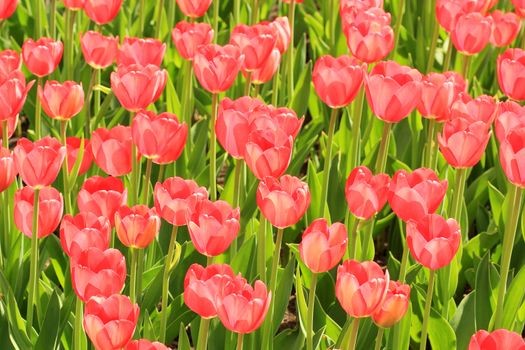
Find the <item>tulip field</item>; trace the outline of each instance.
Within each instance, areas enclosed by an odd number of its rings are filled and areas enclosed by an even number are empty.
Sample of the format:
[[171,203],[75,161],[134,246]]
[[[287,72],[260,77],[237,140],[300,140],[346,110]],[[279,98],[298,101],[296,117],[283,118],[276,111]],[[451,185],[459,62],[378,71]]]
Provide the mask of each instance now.
[[525,194],[525,0],[0,0],[0,350],[163,350],[168,349],[333,350],[525,350]]

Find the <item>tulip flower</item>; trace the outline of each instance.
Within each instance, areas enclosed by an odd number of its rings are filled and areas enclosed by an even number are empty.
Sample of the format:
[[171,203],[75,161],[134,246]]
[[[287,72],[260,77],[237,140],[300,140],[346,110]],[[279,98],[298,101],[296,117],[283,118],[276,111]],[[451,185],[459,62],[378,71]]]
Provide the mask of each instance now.
[[477,332],[471,337],[468,350],[504,350],[506,349],[525,350],[525,342],[521,335],[517,333],[504,329],[498,329],[490,333],[484,329]]
[[504,94],[515,100],[525,100],[525,51],[520,49],[507,49],[504,53],[499,56],[497,60],[497,69],[499,85]]
[[74,216],[69,214],[65,215],[60,226],[60,239],[61,245],[65,253],[75,262],[82,251],[88,250],[90,248],[97,248],[102,251],[109,249],[109,242],[111,234],[111,225],[108,219],[102,216],[98,217],[90,212],[82,212]]
[[116,59],[118,50],[119,40],[118,35],[117,37],[109,36],[105,36],[98,32],[94,31],[87,31],[81,38],[80,42],[84,60],[94,69],[103,69],[109,67]]
[[[11,138],[15,131],[17,127],[18,121],[18,116],[13,117],[15,118],[8,118],[10,119],[0,121],[0,140],[2,140],[2,144],[4,144],[9,143],[9,139]],[[4,126],[5,126],[7,130],[6,132],[8,141],[4,142],[3,141],[4,129],[3,131]]]
[[44,111],[50,118],[62,121],[71,119],[81,111],[84,105],[84,92],[81,84],[71,81],[60,83],[56,81],[49,80],[45,83],[44,88],[38,85],[38,95]]
[[130,173],[132,169],[132,141],[131,128],[119,125],[109,130],[104,128],[99,128],[93,132],[91,142],[91,148],[95,163],[107,174],[113,176],[121,176]]
[[520,127],[513,129],[500,144],[500,153],[499,151],[501,165],[509,181],[515,185],[521,187],[525,187],[525,171],[523,167],[525,163],[525,126],[520,126]]
[[523,18],[524,16],[525,18],[525,1],[523,0],[511,0],[511,1],[514,6],[516,13]]
[[16,119],[23,107],[25,103],[27,96],[35,81],[32,81],[27,84],[23,75],[20,71],[16,70],[4,76],[0,76],[0,95],[3,97],[0,101],[0,121],[11,120]]
[[465,55],[473,55],[482,51],[490,40],[493,22],[492,17],[487,17],[477,12],[472,12],[459,16],[451,33],[451,40],[457,50]]
[[83,9],[84,7],[85,0],[63,0],[64,6],[68,9],[73,11],[77,11]]
[[521,19],[515,14],[511,12],[507,13],[497,10],[488,15],[492,18],[493,23],[490,41],[491,44],[498,47],[502,47],[510,45],[514,40],[517,36],[520,30],[521,26]]
[[[269,82],[277,71],[281,60],[281,55],[278,49],[273,49],[270,55],[266,61],[258,68],[252,71],[251,72],[251,83],[255,85],[260,85]],[[249,73],[242,71],[243,75],[247,78]]]
[[127,296],[115,294],[107,298],[95,297],[89,300],[85,306],[83,323],[84,329],[97,350],[115,350],[123,348],[132,338],[138,320],[139,312],[139,308],[137,304],[133,304]]
[[434,119],[440,122],[444,122],[450,118],[450,111],[453,104],[459,97],[460,93],[466,92],[466,83],[461,75],[454,72],[446,72],[444,73],[430,73],[423,78],[421,86],[421,95],[417,107],[420,114],[424,117],[430,119]]
[[24,63],[31,73],[39,77],[43,77],[49,75],[55,71],[62,58],[63,50],[63,45],[61,41],[55,41],[50,38],[44,37],[37,40],[36,42],[31,39],[27,39],[22,46],[22,57]]
[[117,65],[124,65],[126,66],[135,64],[143,66],[154,65],[159,67],[162,63],[166,49],[166,45],[159,40],[150,38],[134,38],[126,37],[118,49],[117,60]]
[[212,0],[177,0],[177,4],[184,15],[192,18],[196,18],[204,16],[212,2]]
[[[68,172],[71,173],[79,155],[80,147],[82,143],[82,139],[75,137],[67,137],[66,142],[67,156]],[[89,140],[84,140],[82,160],[81,160],[78,172],[78,176],[85,174],[90,168],[93,161],[93,157]]]
[[20,71],[22,62],[20,54],[16,51],[8,49],[6,50],[0,51],[0,77],[8,77],[11,72],[16,71]]
[[503,142],[508,134],[515,128],[525,126],[525,108],[513,101],[506,101],[498,104],[497,115],[495,122],[495,130],[496,136],[499,142]]
[[159,342],[152,342],[146,339],[142,339],[138,340],[134,340],[128,343],[124,348],[124,350],[170,350],[170,348]]
[[197,52],[198,47],[202,45],[207,45],[211,43],[214,35],[214,32],[210,25],[206,23],[191,23],[184,21],[180,21],[172,31],[172,39],[177,50],[182,58],[192,61]]
[[203,198],[208,198],[208,193],[204,187],[199,187],[195,181],[191,180],[186,180],[179,177],[167,178],[163,183],[158,183],[155,185],[154,194],[155,208],[162,218],[175,226],[182,226],[186,224],[186,218],[189,214],[189,201],[194,199],[192,197]]
[[[270,118],[277,126],[289,136],[291,136],[295,140],[304,121],[305,117],[298,118],[297,114],[294,110],[289,108],[283,107],[276,108],[270,105],[268,107]],[[257,128],[267,125],[267,121],[266,114],[262,113],[263,114],[255,114],[256,118],[254,119],[252,125],[257,125]]]
[[135,64],[127,66],[120,66],[116,72],[111,73],[111,89],[123,107],[132,112],[137,112],[140,110],[145,109],[159,98],[165,87],[167,79],[167,72],[154,65],[141,66]]
[[291,30],[290,23],[288,17],[284,16],[277,18],[273,21],[268,24],[274,29],[276,39],[276,43],[275,47],[280,51],[281,55],[286,52],[290,44]]
[[77,201],[78,207],[80,212],[90,212],[98,216],[102,216],[107,217],[112,225],[114,225],[114,216],[116,211],[127,202],[127,189],[125,189],[122,180],[110,176],[110,177],[105,178],[98,176],[93,176],[85,181],[78,194]]
[[[58,226],[62,217],[63,211],[63,199],[61,193],[53,187],[45,187],[39,190],[38,202],[37,204],[39,209],[38,214],[37,238],[43,238],[53,233]],[[26,186],[16,191],[14,197],[14,222],[16,227],[25,235],[30,238],[33,237],[33,217],[34,207],[35,189]]]
[[18,3],[18,0],[3,0],[1,1],[0,2],[0,20],[4,20],[12,16],[12,15],[15,11]]
[[123,206],[118,209],[115,214],[115,226],[116,232],[122,244],[128,247],[142,249],[147,247],[152,242],[159,231],[161,223],[160,218],[157,214],[155,208],[151,208],[151,209],[144,205],[137,205],[132,207]]
[[437,0],[436,5],[436,13],[437,19],[440,25],[448,32],[452,32],[455,26],[458,19],[461,15],[473,12],[484,12],[490,6],[486,6],[488,2],[484,0],[475,0],[471,1],[459,0]]
[[240,211],[238,207],[234,209],[226,202],[221,200],[213,202],[205,198],[199,197],[194,197],[190,204],[190,208],[187,217],[187,224],[190,237],[195,248],[200,253],[209,257],[216,256],[223,253],[237,236],[240,228]]
[[94,22],[99,25],[107,24],[113,20],[117,15],[120,10],[123,0],[85,0],[84,11],[89,18]]
[[410,286],[406,284],[403,284],[397,281],[390,281],[389,284],[385,299],[379,308],[372,316],[374,323],[379,326],[385,328],[391,327],[400,321],[405,315],[408,309],[410,301]]
[[17,172],[12,152],[10,150],[0,146],[0,193],[8,189],[14,180],[16,176]]
[[267,24],[262,23],[251,26],[240,24],[233,29],[230,38],[230,44],[237,46],[240,50],[244,57],[242,69],[247,72],[251,72],[260,68],[270,56],[276,44],[277,37],[272,27]]
[[380,211],[386,203],[388,191],[390,183],[390,177],[386,174],[379,174],[374,176],[370,170],[363,165],[352,170],[346,182],[345,189],[345,194],[349,209],[353,215],[362,220],[367,220]]
[[86,302],[93,297],[109,297],[114,294],[118,294],[123,288],[126,278],[126,262],[124,257],[120,251],[116,249],[101,250],[95,246],[81,252],[72,263],[71,268],[71,278],[74,291],[81,300]]
[[484,122],[488,126],[492,124],[496,116],[497,108],[497,104],[492,96],[484,95],[479,96],[473,99],[467,94],[462,94],[451,107],[451,119],[463,119],[470,123],[474,123],[480,121]]

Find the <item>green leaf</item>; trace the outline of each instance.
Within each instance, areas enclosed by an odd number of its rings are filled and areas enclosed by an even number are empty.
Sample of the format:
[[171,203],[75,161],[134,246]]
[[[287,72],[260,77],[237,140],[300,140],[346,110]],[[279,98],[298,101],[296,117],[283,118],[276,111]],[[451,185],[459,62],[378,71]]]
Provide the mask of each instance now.
[[458,349],[467,349],[471,336],[477,331],[476,320],[476,291],[473,291],[462,299],[450,323],[454,330],[457,337],[457,345]]
[[431,346],[432,350],[445,350],[456,349],[456,336],[453,329],[447,321],[443,318],[439,312],[432,308],[429,321],[428,329],[428,333]]
[[517,313],[520,307],[523,303],[525,298],[525,268],[521,268],[517,274],[513,279],[509,287],[506,292],[504,303],[504,307],[502,328],[508,329],[512,329],[516,318]]
[[294,281],[295,259],[290,259],[286,267],[280,275],[280,279],[277,287],[273,302],[274,304],[273,329],[272,334],[275,334],[279,327],[286,311],[289,301],[292,287]]
[[49,301],[46,312],[44,320],[39,336],[34,348],[36,350],[42,350],[55,349],[58,341],[58,335],[60,320],[60,304],[58,296],[56,291],[54,291]]
[[312,69],[312,62],[310,61],[303,69],[302,73],[299,79],[296,84],[290,107],[296,112],[299,117],[305,115],[308,105],[309,96],[311,87]]
[[12,290],[4,276],[2,271],[0,269],[0,288],[3,292],[4,296],[3,300],[0,302],[5,303],[11,332],[10,331],[10,336],[12,336],[12,341],[21,349],[28,349],[32,348],[31,342],[25,330],[26,326],[26,322],[22,317],[19,311],[16,299],[14,297]]
[[493,313],[493,304],[494,306],[493,294],[495,293],[499,277],[496,269],[490,261],[489,252],[483,258],[478,267],[476,274],[476,283],[475,287],[476,293],[476,313],[477,329],[488,329],[489,324]]
[[178,348],[181,350],[191,350],[191,346],[190,343],[185,327],[184,323],[181,322],[180,325],[179,329]]

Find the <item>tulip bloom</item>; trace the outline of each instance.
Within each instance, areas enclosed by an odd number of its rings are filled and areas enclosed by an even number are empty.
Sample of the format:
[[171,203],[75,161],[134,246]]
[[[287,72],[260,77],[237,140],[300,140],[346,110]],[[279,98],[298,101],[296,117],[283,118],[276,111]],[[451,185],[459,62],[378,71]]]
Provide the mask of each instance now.
[[184,21],[180,21],[172,31],[172,39],[177,50],[182,57],[187,60],[193,60],[199,46],[203,45],[207,45],[211,43],[214,35],[214,31],[210,25],[206,23],[191,23]]
[[44,87],[38,86],[38,95],[44,111],[50,118],[60,120],[62,121],[71,119],[81,111],[84,105],[84,91],[81,84],[71,81],[67,81],[63,83],[47,80]]
[[24,75],[20,71],[16,70],[4,76],[0,75],[0,96],[3,96],[0,100],[0,121],[5,120],[12,120],[17,118],[25,103],[28,94],[34,83],[34,80],[26,84]]
[[[251,83],[255,85],[260,85],[269,82],[277,71],[281,60],[281,55],[278,49],[274,49],[268,58],[260,67],[256,69],[251,72]],[[248,72],[242,71],[243,75],[246,77],[248,76]]]
[[[270,105],[268,106],[270,118],[286,135],[290,136],[295,140],[305,119],[304,116],[302,118],[298,118],[296,112],[292,109],[284,107],[276,108]],[[255,115],[258,117],[254,119],[254,125],[259,125],[259,121],[262,121],[261,125],[266,125],[267,118],[262,118],[266,114]]]
[[340,108],[349,104],[353,101],[362,85],[364,74],[364,66],[354,59],[346,55],[335,58],[326,54],[316,61],[312,75],[312,79],[316,93],[322,101],[332,108]]
[[117,65],[131,65],[136,64],[144,66],[150,65],[160,66],[162,63],[166,49],[166,45],[159,40],[150,38],[134,38],[126,37],[118,50],[117,61]]
[[186,16],[192,18],[196,18],[204,16],[212,2],[212,0],[177,0],[177,3],[182,13]]
[[123,348],[129,342],[133,335],[138,320],[139,312],[139,308],[137,304],[133,304],[127,296],[115,294],[107,298],[95,297],[89,300],[85,306],[83,323],[85,331],[97,350],[115,350]]
[[116,249],[101,250],[98,248],[93,247],[81,252],[71,264],[71,277],[73,289],[77,295],[82,301],[86,302],[93,297],[109,297],[114,294],[118,294],[123,288],[126,278],[126,262],[124,257],[120,251]]
[[[53,187],[46,187],[39,190],[38,207],[39,205],[38,222],[38,230],[37,234],[38,238],[43,238],[53,233],[58,226],[62,217],[63,211],[63,199],[61,193]],[[31,239],[33,231],[34,190],[26,186],[16,191],[14,197],[14,222],[16,227],[24,234]]]
[[508,349],[521,350],[525,350],[525,342],[520,334],[504,329],[499,329],[490,333],[484,330],[480,330],[472,336],[469,345],[468,350],[504,350]]
[[110,177],[105,178],[98,176],[93,176],[85,181],[78,194],[77,200],[77,204],[80,212],[90,212],[98,216],[102,216],[107,217],[110,221],[111,225],[114,225],[114,216],[116,211],[127,202],[127,189],[125,189],[122,180],[110,176]]
[[388,272],[384,273],[379,265],[372,261],[359,262],[354,260],[346,260],[343,264],[338,267],[336,283],[336,296],[340,304],[347,314],[355,318],[361,318],[370,316],[380,309],[388,291],[389,281],[389,276]]
[[111,73],[111,89],[123,107],[132,112],[137,112],[146,108],[160,97],[165,87],[167,79],[167,72],[154,65],[148,65],[144,67],[135,64],[127,66],[120,66],[117,71]]
[[128,343],[124,348],[124,350],[170,350],[170,348],[159,342],[152,342],[146,339],[142,339],[138,340],[134,340]]
[[337,265],[343,257],[347,248],[348,234],[345,225],[341,223],[335,223],[329,226],[326,219],[321,218],[313,221],[308,228],[304,231],[299,248],[301,259],[310,270],[315,273],[327,272]]
[[216,256],[223,253],[237,236],[240,228],[240,212],[239,208],[233,209],[227,202],[219,200],[214,202],[202,197],[191,200],[189,212],[187,216],[187,224],[190,237],[197,251],[204,255],[211,257]]
[[514,6],[516,13],[523,18],[524,16],[525,18],[525,1],[523,0],[511,0],[511,1]]
[[11,185],[14,180],[16,176],[17,172],[12,152],[10,150],[0,146],[0,193],[6,190]]
[[107,218],[102,216],[98,217],[90,212],[82,212],[73,217],[69,214],[65,215],[60,226],[60,240],[62,248],[67,255],[75,261],[81,252],[90,248],[97,248],[103,251],[109,248],[109,243],[111,232],[111,225]]
[[510,45],[514,40],[517,36],[520,30],[521,26],[521,19],[515,14],[511,12],[507,13],[501,12],[503,11],[496,10],[489,15],[493,21],[492,30],[490,40],[491,44],[498,47],[502,47]]
[[481,0],[472,0],[467,1],[463,0],[436,0],[436,13],[437,19],[440,25],[448,32],[452,32],[454,28],[459,17],[464,14],[474,12],[485,12],[488,7],[486,5],[489,1]]
[[63,45],[61,41],[55,41],[50,38],[44,37],[37,40],[36,42],[31,39],[27,39],[22,46],[22,56],[24,63],[31,73],[39,77],[44,77],[54,72],[61,60],[63,52]]
[[410,220],[419,220],[427,214],[434,213],[440,205],[447,191],[448,185],[447,180],[440,181],[436,174],[432,169],[424,168],[419,168],[410,173],[404,170],[400,170],[395,173],[390,184],[388,196],[388,201],[392,209],[400,219],[406,222]]
[[525,171],[524,167],[525,163],[525,126],[522,126],[511,131],[500,144],[500,153],[499,151],[501,165],[509,181],[515,185],[521,187],[525,187]]
[[109,36],[105,36],[98,32],[94,31],[87,31],[81,38],[80,43],[84,59],[93,69],[103,69],[109,67],[116,59],[118,50],[119,40],[118,35],[117,37]]
[[393,61],[385,61],[377,64],[365,79],[366,96],[372,110],[378,118],[388,123],[396,123],[407,117],[416,106],[420,97],[422,75],[417,70],[406,66],[402,66]]
[[370,170],[363,165],[352,170],[346,182],[345,189],[345,194],[349,209],[353,215],[362,220],[367,220],[379,212],[386,204],[388,191],[390,183],[390,177],[386,174],[379,174],[374,176]]
[[250,72],[256,70],[261,67],[271,54],[277,39],[274,31],[270,25],[261,23],[250,26],[243,24],[237,25],[232,31],[230,39],[230,44],[237,46],[244,56],[243,67],[242,66],[243,71]]
[[509,100],[509,101],[498,103],[497,116],[495,120],[495,131],[497,139],[501,143],[505,140],[506,136],[515,128],[520,128],[525,126],[525,107],[523,107],[517,103]]
[[185,145],[188,133],[188,126],[184,123],[179,122],[176,115],[171,113],[162,113],[157,115],[153,112],[147,111],[140,111],[133,119],[131,129],[133,142],[142,156],[151,160],[156,164],[168,164],[177,160],[182,153]]
[[91,142],[91,148],[95,163],[105,172],[109,175],[114,176],[121,176],[130,173],[132,169],[132,141],[131,128],[119,125],[109,130],[104,128],[99,128],[93,132]]
[[121,7],[123,0],[85,0],[84,11],[89,18],[94,22],[100,25],[108,23],[112,21],[117,15]]
[[229,89],[235,80],[243,62],[244,58],[238,46],[230,45],[221,46],[213,44],[207,44],[198,48],[193,60],[193,67],[197,79],[204,89],[212,93],[217,94],[225,91]]
[[220,291],[224,285],[234,279],[234,273],[230,266],[226,264],[214,264],[204,267],[198,264],[192,264],[189,268],[185,276],[184,283],[184,303],[194,312],[204,318],[212,318],[217,316],[217,298]]
[[274,29],[276,38],[276,43],[275,47],[280,51],[281,55],[286,52],[290,44],[291,38],[291,30],[289,21],[287,16],[283,16],[277,18],[273,21],[268,24]]
[[20,55],[17,51],[8,49],[6,50],[0,51],[0,77],[8,77],[11,72],[16,71],[20,71],[22,62]]
[[462,94],[452,106],[451,109],[451,119],[463,119],[468,122],[473,123],[480,121],[484,122],[487,126],[491,125],[495,118],[497,110],[497,104],[492,96],[484,95],[479,96],[473,99],[467,94]]
[[[79,155],[80,147],[82,143],[81,139],[77,137],[67,137],[66,141],[68,172],[71,173]],[[83,148],[84,148],[82,160],[80,162],[80,166],[78,171],[78,175],[80,176],[86,173],[92,165],[93,157],[89,140],[84,140]]]
[[36,188],[40,188],[48,186],[52,184],[56,178],[61,167],[66,154],[66,148],[61,145],[59,141],[54,138],[47,136],[37,141],[32,142],[25,138],[19,140],[14,150],[14,159],[19,173],[26,185]]
[[435,119],[439,122],[447,121],[450,117],[450,111],[453,104],[458,98],[460,94],[466,92],[466,83],[460,75],[454,72],[446,72],[444,73],[430,73],[423,78],[421,86],[421,95],[417,107],[420,114],[424,117],[430,119]]
[[453,29],[451,35],[452,42],[458,51],[465,55],[473,55],[482,51],[488,43],[490,39],[492,30],[493,21],[491,17],[487,17],[477,12],[473,12],[459,16]]
[[161,221],[154,207],[151,209],[144,205],[137,205],[132,207],[123,206],[118,209],[115,214],[115,227],[117,235],[122,243],[124,245],[131,248],[137,248],[142,249],[147,247],[154,239],[160,229]]
[[70,10],[75,11],[77,11],[83,9],[84,7],[85,0],[63,0],[64,6]]
[[3,0],[1,1],[0,2],[0,20],[4,20],[12,16],[12,15],[15,11],[18,3],[18,0]]
[[385,299],[380,307],[372,316],[374,323],[379,326],[385,328],[391,327],[400,321],[405,315],[408,309],[410,301],[410,286],[406,284],[403,284],[397,281],[390,281]]
[[256,197],[257,204],[262,213],[269,222],[274,226],[281,229],[291,226],[297,223],[306,211],[310,204],[311,198],[308,185],[296,177],[285,175],[279,179],[268,177],[261,181],[258,186]]
[[186,218],[189,213],[189,200],[196,200],[192,197],[203,198],[207,198],[208,196],[207,190],[203,187],[199,187],[195,181],[191,180],[186,180],[179,177],[167,178],[163,183],[156,183],[154,190],[154,194],[155,208],[162,218],[175,226],[184,226],[186,223]]
[[497,60],[497,69],[499,85],[504,94],[515,100],[525,100],[525,51],[520,49],[507,49],[504,53],[499,56]]

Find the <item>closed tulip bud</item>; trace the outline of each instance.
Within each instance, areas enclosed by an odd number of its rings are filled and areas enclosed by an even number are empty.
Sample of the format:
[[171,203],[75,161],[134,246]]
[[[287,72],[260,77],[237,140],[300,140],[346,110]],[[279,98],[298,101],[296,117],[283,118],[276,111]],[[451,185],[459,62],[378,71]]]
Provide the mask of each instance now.
[[68,120],[72,118],[80,112],[84,105],[84,91],[81,84],[71,81],[60,83],[56,81],[49,80],[45,83],[44,88],[38,85],[38,96],[44,111],[50,118],[60,120]]
[[299,248],[301,259],[310,270],[315,273],[327,272],[337,265],[343,257],[346,251],[348,238],[347,230],[344,224],[340,223],[335,223],[329,226],[326,219],[322,218],[313,221],[308,228],[304,231]]
[[115,214],[115,227],[117,235],[122,244],[128,247],[141,249],[145,248],[154,240],[160,229],[161,222],[156,210],[152,207],[151,209],[144,205],[137,205],[132,207],[123,206],[118,209]]
[[218,93],[223,92],[229,89],[235,80],[243,62],[244,58],[238,46],[230,45],[221,46],[213,44],[199,46],[193,60],[193,68],[197,79],[204,89],[212,93]]
[[405,315],[408,309],[410,301],[410,286],[397,281],[390,281],[385,299],[380,307],[372,316],[374,323],[379,326],[385,328],[391,327],[400,321]]
[[112,225],[114,225],[114,217],[117,210],[127,202],[127,189],[125,189],[122,180],[110,176],[110,177],[105,178],[98,176],[93,176],[85,181],[80,190],[77,197],[77,204],[80,212],[90,212],[98,216],[102,216],[107,217]]
[[148,107],[151,104],[158,100],[164,89],[167,81],[167,72],[154,65],[141,66],[136,64],[127,66],[120,66],[116,72],[111,73],[111,89],[123,107],[132,112],[137,112]]
[[499,103],[497,112],[497,116],[495,120],[495,130],[496,136],[499,142],[503,142],[508,134],[515,128],[521,127],[525,126],[525,108],[513,101],[508,101]]
[[[38,230],[37,234],[38,238],[43,238],[53,233],[58,226],[62,217],[63,211],[63,199],[61,193],[53,187],[40,188],[39,197]],[[33,229],[34,192],[32,188],[26,186],[16,191],[14,197],[14,222],[16,227],[25,235],[30,238],[32,237]]]
[[93,132],[91,142],[91,148],[95,163],[107,174],[113,176],[121,176],[130,173],[132,169],[132,136],[130,127],[119,125],[109,130],[104,128],[99,128]]
[[402,66],[393,61],[385,61],[377,64],[365,79],[366,96],[372,110],[377,117],[382,120],[389,123],[396,123],[407,117],[417,105],[420,98],[421,84],[422,77],[420,72],[407,66]]
[[0,2],[0,20],[4,20],[12,16],[12,15],[15,11],[18,3],[18,0],[3,0],[1,1]]
[[212,318],[217,316],[217,298],[220,292],[227,283],[234,279],[234,273],[230,266],[226,264],[214,264],[204,267],[198,264],[192,264],[186,273],[184,281],[184,303],[194,312],[204,318]]
[[219,255],[226,251],[233,240],[237,237],[240,227],[240,212],[239,208],[233,209],[227,202],[219,200],[214,202],[202,197],[194,197],[189,202],[190,206],[187,217],[187,224],[190,237],[195,248],[201,254],[211,257]]
[[412,256],[420,264],[432,270],[436,270],[449,264],[457,253],[461,240],[461,234],[459,225],[455,219],[450,219],[446,220],[441,216],[437,214],[429,214],[416,221],[408,221],[406,228],[406,240]]
[[115,294],[107,298],[95,297],[89,300],[85,306],[83,324],[85,331],[97,350],[115,350],[123,348],[131,339],[135,330],[139,315],[139,308],[137,304],[133,304],[127,296]]
[[93,69],[103,69],[109,67],[116,59],[118,50],[119,40],[118,35],[117,37],[109,36],[105,36],[98,32],[94,31],[87,31],[81,38],[80,43],[84,59]]
[[[82,139],[75,137],[67,137],[66,140],[67,157],[68,163],[68,172],[71,173],[79,155],[80,149],[82,143]],[[80,165],[78,171],[78,177],[86,173],[92,165],[93,157],[89,140],[84,140],[82,160],[80,161]]]
[[296,177],[285,175],[279,179],[268,177],[261,181],[258,186],[256,197],[256,201],[259,208],[264,216],[273,226],[283,229],[297,223],[305,213],[310,204],[311,198],[308,185]]
[[[266,83],[271,80],[274,75],[279,67],[281,59],[281,55],[278,49],[273,49],[269,57],[263,63],[260,67],[256,69],[251,72],[251,83],[255,85],[260,85]],[[246,77],[249,76],[247,72],[243,71],[243,75]]]
[[8,120],[17,118],[25,103],[27,95],[34,83],[34,81],[32,81],[27,84],[23,75],[20,71],[16,70],[4,76],[0,75],[0,94],[3,98],[0,101],[0,120]]
[[74,261],[76,261],[81,252],[91,248],[97,248],[103,251],[109,248],[109,243],[111,232],[111,225],[107,218],[102,216],[98,217],[90,212],[82,212],[74,216],[69,214],[65,215],[60,226],[60,239],[61,245],[65,253]]
[[492,18],[493,22],[492,30],[490,39],[490,43],[495,46],[499,47],[503,47],[511,44],[519,33],[521,26],[521,19],[515,14],[511,12],[507,13],[497,10],[488,15]]
[[243,67],[242,66],[243,71],[251,72],[260,68],[270,56],[276,44],[276,35],[272,27],[267,24],[258,24],[251,26],[239,24],[232,31],[229,44],[236,45],[244,56]]
[[466,92],[466,83],[460,75],[454,72],[446,72],[444,73],[430,73],[423,78],[421,86],[421,95],[417,107],[420,114],[424,117],[430,119],[435,119],[440,122],[447,121],[450,117],[450,111],[453,104],[458,98],[460,94]]
[[524,17],[525,17],[525,1],[523,0],[511,0],[511,1],[514,6],[516,12],[519,16]]
[[14,158],[17,169],[25,184],[34,188],[40,188],[50,186],[56,178],[61,167],[66,154],[66,150],[57,139],[48,136],[39,140],[32,142],[25,138],[19,140],[14,150]]
[[472,335],[468,348],[468,350],[505,350],[509,349],[520,350],[525,350],[525,342],[521,335],[517,333],[504,329],[499,329],[490,333],[485,330],[481,330]]
[[386,203],[390,181],[390,177],[386,174],[379,174],[374,176],[370,170],[363,165],[352,170],[346,182],[345,189],[346,198],[350,212],[359,219],[366,220],[378,213],[383,208]]
[[207,190],[203,187],[200,187],[194,180],[186,180],[179,177],[167,178],[163,183],[156,183],[154,190],[154,194],[155,208],[162,218],[175,226],[185,226],[188,213],[189,215],[190,202],[194,197],[201,198],[207,198],[208,196]]
[[275,47],[278,49],[281,55],[286,52],[290,44],[291,38],[291,30],[289,21],[287,16],[283,16],[277,18],[269,24],[274,29],[276,37],[276,43]]
[[146,339],[141,339],[139,340],[134,340],[128,343],[124,348],[124,350],[170,350],[170,348],[161,343],[157,342],[152,342]]
[[6,190],[11,185],[14,180],[16,176],[17,172],[12,152],[10,150],[0,146],[0,193]]
[[111,249],[103,250],[93,247],[82,251],[71,265],[71,277],[73,289],[77,295],[82,301],[86,302],[93,297],[110,297],[111,295],[120,293],[124,285],[126,278],[126,262],[124,257],[120,251],[116,249]]
[[364,66],[354,59],[345,55],[335,58],[326,54],[316,61],[312,75],[312,79],[316,93],[322,101],[332,108],[340,108],[349,104],[353,101],[362,85],[364,74]]
[[472,12],[459,16],[453,29],[451,35],[452,42],[458,51],[465,55],[473,55],[482,51],[489,42],[491,35],[493,21],[491,17],[487,17],[477,12]]
[[11,72],[16,71],[20,71],[22,62],[20,55],[17,51],[12,50],[4,50],[0,52],[0,77],[8,77]]
[[50,38],[44,37],[37,40],[36,42],[31,39],[27,39],[22,46],[22,56],[24,63],[31,73],[39,77],[43,77],[53,73],[62,59],[63,49],[63,45],[61,41],[55,41]]
[[100,25],[108,23],[112,21],[116,17],[120,10],[123,0],[85,0],[84,11],[89,18],[94,22]]
[[188,133],[188,126],[184,123],[179,122],[176,115],[171,113],[166,113],[156,114],[150,111],[140,111],[133,119],[131,129],[133,142],[136,146],[141,155],[152,160],[156,164],[168,164],[177,160],[184,149]]
[[166,49],[166,45],[159,40],[151,38],[134,38],[126,37],[121,45],[120,45],[117,56],[117,65],[131,65],[136,64],[144,66],[150,65],[160,66],[162,63]]
[[525,100],[525,50],[517,49],[508,49],[497,58],[497,69],[499,85],[504,94],[515,100]]
[[388,196],[388,201],[392,209],[399,218],[406,222],[410,220],[419,220],[427,214],[434,213],[441,204],[449,186],[447,180],[440,181],[436,174],[432,169],[424,168],[419,168],[410,173],[405,170],[398,170],[394,175],[390,184]]
[[385,274],[379,265],[372,261],[359,262],[354,260],[346,260],[343,264],[338,267],[335,291],[336,289],[336,296],[340,304],[347,314],[355,318],[369,317],[379,310],[385,299],[388,290],[389,280],[388,270]]
[[473,99],[467,94],[462,94],[451,107],[451,119],[463,119],[471,123],[481,121],[490,126],[496,117],[497,108],[497,104],[492,96],[484,95],[479,96]]
[[177,0],[177,3],[182,13],[186,16],[192,18],[196,18],[204,16],[212,2],[212,0]]
[[214,31],[210,25],[206,23],[191,23],[184,21],[180,21],[172,31],[172,39],[177,50],[183,59],[193,60],[199,46],[203,45],[207,45],[211,43],[214,35]]
[[[8,138],[11,138],[15,131],[18,123],[18,116],[13,117],[15,118],[11,118],[7,119],[7,134]],[[0,135],[3,135],[3,123],[0,122]],[[2,137],[0,137],[0,140],[2,140]]]
[[501,165],[509,181],[519,187],[525,187],[525,171],[523,170],[525,165],[525,126],[520,126],[520,127],[513,129],[500,144],[500,153],[499,151]]

